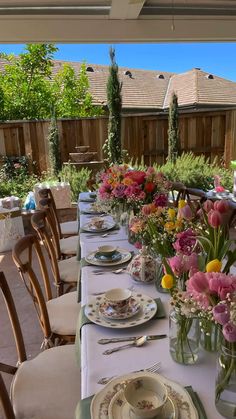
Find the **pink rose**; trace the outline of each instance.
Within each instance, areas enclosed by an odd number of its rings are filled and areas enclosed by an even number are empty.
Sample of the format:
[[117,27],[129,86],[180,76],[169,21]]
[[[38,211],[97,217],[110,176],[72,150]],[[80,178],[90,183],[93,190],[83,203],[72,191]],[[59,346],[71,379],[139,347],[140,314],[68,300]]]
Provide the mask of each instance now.
[[236,325],[230,322],[229,322],[223,326],[223,334],[225,339],[229,342],[236,342]]
[[222,217],[220,212],[215,210],[211,210],[208,214],[208,221],[210,225],[214,228],[215,228],[219,227],[222,223]]
[[209,210],[213,210],[214,206],[213,202],[210,200],[206,200],[203,205],[204,210],[208,213],[211,211]]
[[236,290],[236,277],[231,275],[227,275],[223,273],[219,273],[213,272],[207,274],[209,279],[209,288],[211,293],[215,293],[219,296],[221,300],[224,300],[228,294],[232,295]]
[[218,211],[222,214],[227,212],[229,208],[229,204],[227,200],[217,200],[219,201],[215,201],[214,205],[214,209]]
[[221,304],[217,304],[213,309],[213,316],[216,322],[220,324],[221,325],[225,325],[230,319],[230,315],[229,310],[227,305],[225,304],[219,303]]

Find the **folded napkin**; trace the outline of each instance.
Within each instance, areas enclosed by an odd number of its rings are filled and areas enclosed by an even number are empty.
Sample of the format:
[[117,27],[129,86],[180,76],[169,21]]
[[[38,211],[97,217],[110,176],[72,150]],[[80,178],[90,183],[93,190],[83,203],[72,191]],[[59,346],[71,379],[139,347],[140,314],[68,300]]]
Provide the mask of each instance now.
[[96,198],[84,197],[85,198],[81,198],[80,197],[79,202],[86,202],[90,203],[91,201],[91,203],[96,201]]
[[[76,409],[75,416],[76,419],[91,419],[90,410],[90,408],[91,402],[94,396],[90,396],[90,397],[84,399],[79,402]],[[193,390],[191,386],[184,387],[188,392],[190,396],[191,397],[199,416],[199,419],[207,419],[206,413],[197,393]]]

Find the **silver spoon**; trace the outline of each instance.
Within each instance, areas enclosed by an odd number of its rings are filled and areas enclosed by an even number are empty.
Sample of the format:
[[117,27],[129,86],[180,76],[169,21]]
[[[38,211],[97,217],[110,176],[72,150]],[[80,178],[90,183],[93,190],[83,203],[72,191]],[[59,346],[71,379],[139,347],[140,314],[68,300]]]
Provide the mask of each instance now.
[[133,342],[129,344],[123,345],[115,348],[109,349],[103,352],[104,355],[109,355],[115,352],[132,347],[140,347],[144,345],[147,341],[147,336],[143,336],[137,339]]
[[103,275],[105,273],[110,273],[119,274],[123,272],[124,270],[125,272],[125,268],[118,268],[120,269],[113,270],[109,270],[103,271],[105,270],[101,271],[100,270],[96,271],[94,271],[92,272],[96,275]]

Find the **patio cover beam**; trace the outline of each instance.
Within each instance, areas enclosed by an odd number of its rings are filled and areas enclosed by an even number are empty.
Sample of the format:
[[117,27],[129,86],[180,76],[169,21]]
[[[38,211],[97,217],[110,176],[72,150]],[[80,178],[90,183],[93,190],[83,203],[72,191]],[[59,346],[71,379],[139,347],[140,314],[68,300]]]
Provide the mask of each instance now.
[[108,16],[101,18],[88,17],[84,18],[77,16],[3,16],[0,15],[0,43],[50,42],[73,43],[114,43],[119,42],[123,43],[128,42],[178,42],[187,41],[191,42],[196,41],[236,41],[236,17],[233,16],[224,18],[183,18],[175,17],[174,26],[173,31],[173,20],[169,17],[165,17],[158,19],[141,18],[132,20],[109,19]]
[[139,15],[145,2],[145,0],[112,0],[110,14],[110,18],[115,19],[136,19]]

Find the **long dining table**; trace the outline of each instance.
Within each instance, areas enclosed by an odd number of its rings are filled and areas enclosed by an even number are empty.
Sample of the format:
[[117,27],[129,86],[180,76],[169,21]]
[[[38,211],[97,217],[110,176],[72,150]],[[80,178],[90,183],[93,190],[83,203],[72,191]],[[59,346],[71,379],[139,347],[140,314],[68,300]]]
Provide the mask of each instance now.
[[[81,366],[81,399],[86,398],[100,391],[103,386],[97,382],[102,377],[120,375],[146,368],[158,361],[161,362],[160,374],[185,386],[192,386],[202,401],[208,419],[217,419],[222,417],[215,409],[214,396],[217,354],[206,352],[202,348],[199,352],[199,357],[196,365],[182,365],[173,361],[169,352],[169,339],[153,340],[138,348],[134,347],[117,352],[110,355],[103,355],[104,350],[112,347],[119,346],[120,342],[104,345],[98,343],[98,339],[105,338],[162,334],[168,334],[169,325],[168,321],[169,305],[169,295],[158,292],[154,284],[146,284],[135,282],[127,272],[114,273],[109,269],[104,268],[104,273],[97,275],[96,266],[82,264],[81,275],[81,306],[88,304],[96,293],[119,287],[124,288],[134,287],[135,292],[142,293],[154,298],[159,297],[162,301],[167,317],[160,319],[153,319],[141,325],[125,329],[116,330],[91,323],[85,324],[77,334],[80,338]],[[100,245],[110,244],[132,251],[137,252],[134,246],[128,242],[126,230],[121,225],[120,229],[113,230],[105,237],[101,234],[94,234],[80,230],[80,252],[82,261],[90,252],[97,250]],[[85,213],[90,206],[90,202],[83,202],[90,198],[88,193],[81,193],[79,201],[79,215],[80,227],[90,221],[93,216]],[[109,214],[103,218],[110,220]]]

